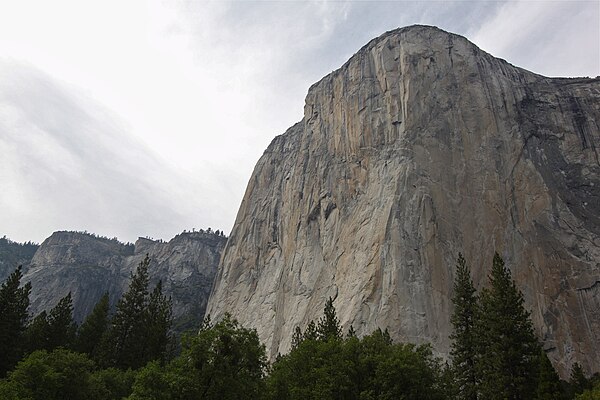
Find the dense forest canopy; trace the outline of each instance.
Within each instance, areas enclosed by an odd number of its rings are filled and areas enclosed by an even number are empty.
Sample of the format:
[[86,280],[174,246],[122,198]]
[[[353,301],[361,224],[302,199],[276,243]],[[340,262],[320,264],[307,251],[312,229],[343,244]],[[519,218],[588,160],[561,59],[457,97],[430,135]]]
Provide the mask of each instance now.
[[106,294],[79,327],[73,322],[71,294],[64,296],[52,310],[33,316],[28,315],[30,284],[21,282],[22,272],[18,267],[0,287],[0,354],[0,398],[8,400],[99,399],[182,399],[474,399],[600,399],[600,376],[590,377],[575,363],[569,381],[561,381],[534,334],[529,314],[523,305],[523,298],[501,257],[495,254],[488,286],[478,293],[474,287],[466,260],[459,254],[456,266],[453,303],[454,307],[451,357],[446,363],[435,356],[428,344],[395,343],[387,330],[379,329],[361,338],[357,337],[352,326],[343,333],[332,298],[326,301],[322,318],[294,331],[292,351],[269,363],[255,330],[243,327],[228,315],[214,324],[207,316],[198,332],[189,333],[182,338],[180,347],[175,346],[172,330],[171,302],[162,292],[161,282],[151,289],[148,278],[149,257],[145,258],[132,275],[129,287],[111,313]]

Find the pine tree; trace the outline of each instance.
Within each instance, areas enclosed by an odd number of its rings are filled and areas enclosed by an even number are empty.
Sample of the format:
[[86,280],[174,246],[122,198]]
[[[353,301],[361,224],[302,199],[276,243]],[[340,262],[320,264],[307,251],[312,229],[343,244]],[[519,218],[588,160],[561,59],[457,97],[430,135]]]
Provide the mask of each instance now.
[[57,305],[48,312],[43,311],[34,318],[27,327],[26,334],[26,349],[28,354],[38,350],[44,350],[51,351],[59,347],[70,348],[74,345],[77,327],[73,319],[73,309],[71,293],[70,293],[58,301]]
[[52,350],[59,347],[69,348],[73,345],[75,340],[77,327],[73,319],[73,306],[71,292],[61,299],[57,304],[48,314],[48,346],[47,350]]
[[19,286],[22,278],[22,268],[20,265],[7,279],[0,288],[0,379],[14,367],[21,357],[24,351],[25,336],[26,324],[28,317],[27,309],[29,305],[29,296],[31,289],[31,284],[27,283],[22,287]]
[[26,339],[26,353],[29,354],[37,350],[45,350],[49,348],[48,334],[49,330],[48,315],[46,311],[41,311],[28,325],[25,333]]
[[131,278],[131,282],[127,291],[118,302],[114,316],[102,344],[102,363],[106,366],[113,366],[125,369],[130,368],[134,369],[145,365],[148,360],[145,354],[145,346],[148,297],[148,285],[149,281],[148,268],[150,261],[148,254],[140,264]]
[[571,369],[569,383],[571,390],[573,394],[580,394],[586,390],[591,389],[591,385],[589,379],[585,375],[583,369],[580,364],[576,362],[573,365]]
[[340,323],[336,315],[336,311],[333,303],[333,299],[330,297],[327,301],[324,310],[324,315],[319,321],[317,328],[317,334],[319,339],[323,341],[327,341],[333,339],[340,339],[342,336],[342,332],[341,328]]
[[477,311],[477,302],[476,291],[471,278],[469,269],[463,256],[459,253],[456,266],[456,275],[454,283],[454,294],[452,300],[454,307],[454,311],[451,317],[451,321],[453,328],[450,338],[452,342],[450,355],[451,355],[453,368],[459,399],[472,400],[477,400],[477,373],[475,368],[476,360],[476,335],[475,326]]
[[146,330],[147,336],[146,341],[147,345],[146,356],[152,360],[156,360],[165,361],[169,352],[172,339],[171,333],[172,317],[172,301],[163,294],[162,289],[162,283],[160,280],[149,297],[149,302],[146,314]]
[[492,271],[490,277],[490,288],[482,290],[479,316],[477,320],[478,342],[477,349],[479,353],[476,366],[481,381],[480,388],[481,397],[487,399],[530,399],[534,397],[536,388],[535,364],[538,356],[539,346],[534,335],[529,313],[525,310],[523,296],[512,279],[510,272],[505,266],[501,257],[496,253],[494,257]]
[[116,312],[107,331],[100,344],[100,354],[101,364],[125,369],[130,368],[136,369],[153,360],[165,361],[171,346],[172,302],[162,293],[162,282],[158,283],[152,293],[148,293],[149,278],[148,269],[150,262],[148,255],[143,259],[132,276],[128,290],[119,301],[116,308]]
[[295,349],[302,343],[303,339],[303,335],[301,331],[300,327],[296,326],[294,333],[292,337],[291,349],[293,350]]
[[308,324],[304,332],[303,336],[303,340],[317,340],[319,336],[318,337],[317,327],[314,321],[312,319]]
[[543,349],[541,348],[538,359],[538,373],[536,393],[536,400],[551,400],[560,399],[563,394],[561,388],[559,377]]
[[107,330],[109,323],[109,295],[107,291],[97,303],[91,313],[89,314],[81,325],[78,331],[75,343],[75,350],[79,352],[88,354],[93,359],[97,358],[99,351],[101,341],[103,336]]
[[354,325],[350,325],[350,326],[347,333],[347,338],[356,338],[357,336],[356,332],[353,326]]

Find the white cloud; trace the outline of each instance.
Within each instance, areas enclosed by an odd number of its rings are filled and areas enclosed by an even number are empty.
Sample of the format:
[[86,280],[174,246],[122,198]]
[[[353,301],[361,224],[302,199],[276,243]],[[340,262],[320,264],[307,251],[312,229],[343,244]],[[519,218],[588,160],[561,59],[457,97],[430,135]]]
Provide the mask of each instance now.
[[304,97],[310,85],[338,67],[369,40],[390,29],[416,23],[431,24],[467,36],[488,52],[540,73],[554,75],[598,75],[599,2],[474,2],[470,1],[332,2],[325,1],[229,2],[110,0],[95,3],[57,0],[51,2],[25,1],[0,3],[0,55],[15,61],[0,69],[0,156],[4,165],[0,173],[0,225],[11,239],[39,240],[55,229],[78,228],[131,240],[138,234],[165,237],[192,226],[230,230],[252,168],[272,138],[302,118]]
[[600,1],[517,1],[505,3],[495,16],[480,27],[470,39],[485,50],[498,57],[504,58],[514,64],[547,76],[600,76]]
[[[137,235],[170,236],[193,226],[194,221],[220,222],[219,218],[213,218],[207,209],[220,211],[219,200],[203,197],[202,192],[215,189],[179,173],[157,157],[138,140],[130,136],[118,122],[118,118],[81,94],[59,84],[41,72],[21,64],[1,63],[0,70],[4,79],[0,81],[0,154],[3,166],[0,178],[3,189],[0,193],[0,226],[11,231],[10,236],[18,240],[41,240],[55,229],[70,229],[87,230],[111,236],[116,235],[125,240],[135,240]],[[206,204],[206,209],[198,209],[197,203]]]

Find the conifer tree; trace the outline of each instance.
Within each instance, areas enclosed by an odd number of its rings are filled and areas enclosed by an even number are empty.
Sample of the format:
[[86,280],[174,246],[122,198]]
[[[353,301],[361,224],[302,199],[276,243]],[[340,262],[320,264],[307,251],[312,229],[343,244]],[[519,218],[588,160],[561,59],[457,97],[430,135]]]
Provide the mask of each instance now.
[[146,340],[147,346],[146,355],[151,360],[156,360],[165,361],[169,351],[172,339],[171,335],[172,315],[172,301],[163,294],[162,289],[162,283],[160,280],[149,297],[149,302],[146,314],[146,330],[147,336]]
[[94,360],[98,355],[101,341],[103,336],[107,330],[109,323],[109,295],[107,291],[97,303],[92,311],[86,318],[79,328],[75,345],[75,349],[79,352],[88,354]]
[[22,276],[22,268],[20,265],[7,279],[0,288],[0,378],[4,377],[8,371],[14,367],[21,357],[24,351],[25,335],[26,324],[28,317],[27,309],[29,305],[29,296],[32,284],[28,283],[20,287]]
[[580,394],[586,390],[591,389],[591,384],[587,377],[586,377],[580,364],[576,362],[572,366],[570,374],[569,384],[571,388],[572,394]]
[[294,333],[292,337],[291,349],[293,350],[297,348],[301,343],[303,340],[303,335],[301,331],[300,327],[296,326]]
[[158,283],[152,293],[148,293],[149,277],[148,269],[151,259],[146,255],[145,259],[140,263],[132,277],[128,290],[118,302],[115,313],[107,331],[100,344],[100,354],[101,364],[125,369],[129,368],[136,369],[153,360],[165,361],[171,343],[171,335],[170,330],[172,322],[171,300],[162,293],[162,283]]
[[454,306],[454,311],[451,317],[451,321],[453,328],[450,338],[452,342],[450,355],[451,355],[454,374],[459,399],[472,400],[477,400],[477,374],[475,366],[477,353],[475,324],[477,312],[477,302],[476,291],[471,278],[469,269],[463,256],[459,253],[456,266],[456,274],[454,284],[454,293],[452,299]]
[[59,347],[70,348],[74,344],[77,327],[73,319],[73,306],[71,292],[61,299],[57,304],[48,314],[48,345],[47,350],[52,350]]
[[318,337],[317,327],[314,321],[312,319],[308,324],[305,331],[303,335],[303,340],[317,340],[319,336]]
[[102,357],[104,365],[119,367],[124,369],[131,368],[135,369],[146,364],[147,360],[145,354],[146,320],[148,301],[148,285],[149,281],[148,268],[150,260],[148,256],[140,263],[131,278],[131,282],[127,291],[118,302],[114,316],[102,344]]
[[477,320],[478,346],[477,370],[481,380],[479,393],[483,399],[532,399],[535,395],[536,385],[535,366],[539,350],[539,346],[534,335],[529,313],[525,310],[523,296],[512,279],[510,271],[506,268],[501,257],[496,252],[494,256],[492,270],[490,277],[490,288],[482,290],[479,316]]
[[347,333],[347,338],[356,338],[357,336],[356,332],[353,326],[354,325],[350,325],[350,326]]
[[327,341],[333,339],[340,339],[342,336],[342,332],[341,328],[340,323],[336,315],[336,311],[333,304],[333,300],[330,296],[325,305],[324,311],[324,315],[319,321],[317,328],[317,334],[319,339],[323,341]]
[[563,396],[559,377],[543,349],[540,349],[538,360],[538,373],[536,393],[536,400],[554,400],[559,399]]
[[37,350],[49,349],[48,333],[49,331],[48,315],[46,311],[41,311],[28,325],[25,333],[26,341],[26,353],[29,354]]
[[58,302],[49,312],[43,311],[34,318],[27,327],[26,334],[26,342],[27,354],[37,350],[45,350],[50,351],[59,347],[70,348],[74,345],[77,327],[73,319],[73,309],[71,292]]

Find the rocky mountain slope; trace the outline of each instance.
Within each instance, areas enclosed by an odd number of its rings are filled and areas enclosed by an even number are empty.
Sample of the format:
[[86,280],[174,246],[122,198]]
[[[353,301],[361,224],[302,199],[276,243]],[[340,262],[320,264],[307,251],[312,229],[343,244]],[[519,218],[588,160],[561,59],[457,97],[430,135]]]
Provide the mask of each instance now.
[[25,264],[26,265],[30,262],[39,246],[31,242],[25,243],[20,243],[9,240],[5,236],[0,239],[0,282],[4,282],[9,275],[14,271],[17,266]]
[[308,89],[303,120],[275,138],[255,167],[226,247],[207,311],[216,318],[229,311],[246,326],[256,327],[271,356],[288,351],[294,328],[319,317],[327,298],[331,295],[345,330],[352,324],[360,335],[385,326],[396,339],[432,343],[439,354],[448,354],[454,261],[460,251],[469,259],[478,288],[485,284],[495,250],[504,257],[526,299],[536,330],[555,365],[564,374],[576,360],[589,371],[600,367],[600,166],[597,146],[600,142],[600,79],[547,78],[513,66],[482,51],[464,38],[432,27],[414,26],[389,32],[368,43],[343,66]]
[[141,238],[134,245],[121,243],[116,240],[78,232],[55,232],[41,244],[27,268],[22,282],[30,281],[32,285],[30,313],[35,314],[53,307],[62,297],[71,291],[73,298],[75,319],[82,322],[105,291],[109,292],[111,303],[115,304],[128,285],[131,274],[147,253],[151,259],[149,270],[151,286],[162,279],[164,292],[172,297],[175,323],[179,331],[197,325],[203,317],[211,287],[226,238],[218,234],[199,232],[185,232],[166,242]]

